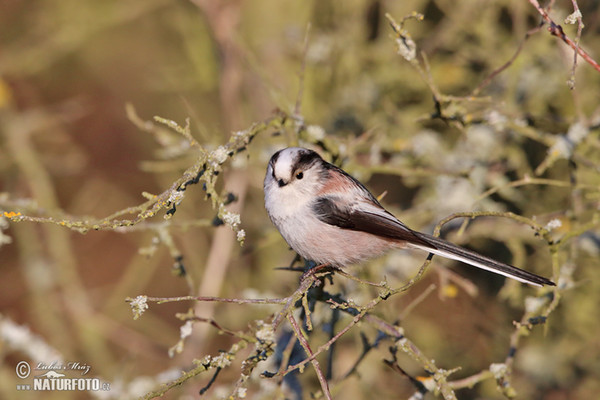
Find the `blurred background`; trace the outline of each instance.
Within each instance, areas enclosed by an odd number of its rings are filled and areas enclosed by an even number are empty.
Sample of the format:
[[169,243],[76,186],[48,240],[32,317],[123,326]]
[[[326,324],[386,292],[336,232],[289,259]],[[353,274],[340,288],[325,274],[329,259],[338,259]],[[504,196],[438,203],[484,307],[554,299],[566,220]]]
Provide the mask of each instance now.
[[[180,302],[153,305],[136,321],[125,298],[140,295],[167,297],[191,295],[245,298],[289,296],[298,285],[298,273],[274,269],[289,265],[295,257],[265,215],[261,182],[269,157],[276,149],[297,144],[312,147],[365,183],[386,206],[411,227],[431,233],[438,221],[458,211],[512,211],[552,230],[547,237],[570,240],[554,248],[528,226],[506,218],[476,218],[461,232],[461,219],[445,225],[442,237],[560,282],[556,305],[545,324],[536,327],[520,341],[511,382],[520,398],[553,399],[595,398],[600,390],[600,285],[596,276],[599,264],[600,73],[579,57],[573,77],[573,50],[539,26],[542,17],[528,1],[422,0],[401,1],[153,0],[89,1],[7,0],[0,2],[0,213],[99,219],[144,202],[143,192],[157,194],[167,189],[199,156],[175,133],[160,135],[147,122],[157,115],[184,125],[188,117],[193,137],[209,151],[227,142],[232,134],[276,115],[278,109],[303,122],[262,131],[247,148],[226,162],[216,190],[236,196],[227,209],[240,215],[246,241],[241,247],[229,226],[211,226],[216,214],[200,185],[191,185],[168,224],[159,229],[166,211],[132,229],[107,229],[83,234],[55,224],[0,221],[0,398],[138,398],[193,366],[192,361],[228,348],[237,340],[206,324],[196,323],[181,352],[169,358],[168,350],[178,343],[183,322],[175,316],[193,309],[198,316],[215,319],[223,328],[240,332],[279,309],[275,306]],[[424,279],[405,294],[381,303],[374,312],[391,323],[398,321],[409,338],[442,369],[462,368],[450,378],[465,378],[506,360],[515,326],[537,290],[436,258]],[[358,325],[337,343],[332,364],[332,392],[337,399],[408,398],[416,390],[408,378],[382,363],[391,357],[385,339],[363,358],[352,375],[343,378],[362,354],[361,333],[372,343],[378,333],[371,327]],[[15,366],[23,360],[29,363],[77,362],[91,366],[88,375],[112,384],[108,392],[17,391],[17,385],[32,381],[16,377]],[[411,278],[426,255],[399,251],[348,272],[376,283],[386,278],[394,288]],[[584,25],[580,45],[596,60],[600,59],[600,17],[598,0],[580,3]],[[385,14],[399,21],[414,11],[423,14],[424,20],[408,19],[403,26],[417,48],[412,62],[398,54],[396,39]],[[248,383],[247,399],[293,398],[299,393],[256,376]],[[374,289],[336,276],[332,291],[363,305],[377,295]],[[243,356],[223,371],[203,398],[223,398],[232,393]],[[196,398],[213,374],[205,373],[168,392],[166,398]],[[493,378],[457,393],[460,399],[502,399]],[[550,14],[571,39],[577,37],[577,24],[563,23],[574,3],[556,0]],[[298,377],[305,398],[320,390],[313,369]],[[398,363],[410,376],[425,375],[422,367],[400,352]],[[316,313],[315,346],[326,341],[326,306],[321,317]],[[187,272],[186,279],[172,272],[179,254]],[[523,50],[503,72],[490,76],[513,57],[521,45]],[[338,331],[351,320],[345,315],[334,328]]]

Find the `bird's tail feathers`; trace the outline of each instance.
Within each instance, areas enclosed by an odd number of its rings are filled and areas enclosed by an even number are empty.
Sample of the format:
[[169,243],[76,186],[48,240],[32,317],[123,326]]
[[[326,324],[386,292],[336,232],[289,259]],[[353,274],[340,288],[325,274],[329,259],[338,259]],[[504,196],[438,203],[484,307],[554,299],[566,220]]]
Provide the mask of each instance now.
[[419,243],[412,243],[411,247],[421,249],[431,253],[455,260],[517,280],[531,285],[538,286],[548,285],[555,286],[555,283],[548,279],[505,263],[500,262],[475,252],[458,246],[439,238],[424,233],[414,232],[419,238],[426,242],[431,244],[431,246],[425,246]]

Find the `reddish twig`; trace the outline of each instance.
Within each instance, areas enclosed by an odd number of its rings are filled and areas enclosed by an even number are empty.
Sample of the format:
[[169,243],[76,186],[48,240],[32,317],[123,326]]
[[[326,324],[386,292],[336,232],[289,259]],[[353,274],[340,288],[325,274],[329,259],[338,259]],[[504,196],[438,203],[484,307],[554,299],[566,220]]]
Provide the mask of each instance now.
[[541,7],[537,0],[528,0],[537,10],[541,15],[545,22],[549,25],[548,29],[551,34],[558,37],[565,43],[569,46],[583,58],[587,62],[595,69],[600,72],[600,65],[584,50],[575,42],[568,37],[564,32],[560,24],[556,24],[550,17],[545,9]]
[[312,358],[311,362],[316,372],[322,389],[324,394],[328,400],[332,400],[331,393],[330,394],[328,383],[320,367],[319,363],[316,359],[316,355],[312,351],[309,344],[304,335],[301,329],[297,323],[295,319],[292,314],[287,314],[287,318],[291,325],[295,333],[295,335],[301,344],[308,356]]

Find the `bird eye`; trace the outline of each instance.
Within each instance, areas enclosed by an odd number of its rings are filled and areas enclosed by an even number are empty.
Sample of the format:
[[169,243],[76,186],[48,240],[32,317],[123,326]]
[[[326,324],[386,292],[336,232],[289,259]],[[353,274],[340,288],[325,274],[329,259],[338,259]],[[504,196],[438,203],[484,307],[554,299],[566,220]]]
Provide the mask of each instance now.
[[303,172],[298,172],[296,175],[296,179],[300,180],[301,179],[302,179],[304,175],[303,176]]

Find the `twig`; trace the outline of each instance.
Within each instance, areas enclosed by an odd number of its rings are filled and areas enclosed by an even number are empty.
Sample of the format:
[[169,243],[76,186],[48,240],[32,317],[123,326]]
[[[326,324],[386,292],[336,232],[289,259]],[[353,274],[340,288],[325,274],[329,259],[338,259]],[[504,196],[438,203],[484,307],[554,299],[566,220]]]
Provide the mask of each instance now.
[[299,286],[293,294],[285,299],[285,306],[279,312],[275,317],[272,323],[273,330],[276,330],[279,325],[286,316],[291,312],[297,301],[301,299],[310,288],[317,280],[314,273],[303,275]]
[[[575,74],[577,66],[578,50],[582,32],[584,25],[582,19],[582,15],[580,11],[576,0],[572,0],[573,7],[574,11],[570,17],[576,18],[577,24],[577,32],[575,42],[575,46],[577,47],[574,51],[573,58],[573,62],[571,74],[571,77],[568,82],[570,89],[575,89]],[[568,21],[565,22],[569,23]]]
[[261,299],[246,299],[228,298],[204,296],[182,296],[178,297],[171,297],[167,298],[157,297],[148,297],[146,301],[154,302],[161,304],[170,302],[187,301],[219,302],[227,303],[244,304],[285,304],[289,298],[273,299],[269,299],[265,298]]
[[[13,222],[31,222],[56,224],[82,233],[86,233],[91,230],[116,230],[131,227],[153,217],[163,210],[167,210],[165,218],[170,218],[175,211],[177,205],[183,201],[186,188],[190,184],[197,183],[202,179],[206,184],[207,197],[211,200],[213,208],[221,211],[226,200],[216,191],[215,186],[218,174],[222,171],[224,163],[236,154],[244,150],[254,137],[271,127],[283,125],[287,115],[279,114],[260,123],[256,123],[244,131],[232,136],[228,142],[218,148],[224,157],[203,150],[193,165],[189,166],[181,176],[171,184],[169,188],[157,195],[146,194],[147,201],[135,206],[120,210],[104,218],[83,217],[70,215],[59,209],[47,210],[36,206],[32,202],[23,207],[22,200],[18,203],[3,200],[1,205],[7,204],[13,209],[2,214]],[[168,126],[178,132],[187,132],[186,127],[179,127],[174,121],[162,120]],[[133,215],[123,220],[124,215]]]
[[495,70],[489,75],[471,92],[471,96],[478,96],[482,89],[486,87],[494,78],[512,65],[522,50],[526,41],[528,40],[530,36],[540,31],[541,25],[528,31],[525,36],[521,41],[517,49],[511,58],[504,64]]
[[481,372],[465,378],[452,381],[447,384],[453,389],[472,388],[476,384],[485,380],[489,379],[493,377],[493,373],[489,370],[482,370]]
[[197,366],[190,370],[182,373],[180,377],[167,383],[161,385],[157,390],[149,392],[143,396],[143,399],[152,399],[157,397],[161,397],[168,391],[173,388],[182,384],[188,380],[210,369],[222,367],[223,359],[225,356],[229,362],[234,359],[238,352],[246,348],[248,343],[247,341],[242,340],[232,345],[228,352],[224,352],[218,357],[213,357],[207,356],[202,360],[197,362]]
[[564,32],[561,25],[555,23],[550,17],[544,8],[542,8],[537,0],[528,0],[537,10],[541,15],[545,22],[549,25],[548,29],[551,34],[559,38],[570,47],[595,69],[600,72],[600,65],[582,48],[575,42],[570,39]]
[[533,178],[526,176],[519,180],[513,181],[507,184],[500,186],[496,186],[489,189],[476,198],[477,199],[473,203],[477,203],[486,198],[504,189],[518,187],[528,185],[543,185],[561,187],[570,188],[573,186],[571,182],[551,179],[537,178]]
[[549,240],[547,237],[548,231],[545,227],[533,220],[510,212],[482,211],[476,212],[461,212],[452,214],[439,222],[434,229],[434,235],[439,236],[440,231],[442,226],[455,219],[460,218],[468,218],[473,219],[478,217],[489,216],[508,218],[529,226],[536,231],[536,233]]
[[435,290],[436,286],[435,284],[430,284],[425,290],[405,307],[400,315],[400,320],[404,320],[412,310],[427,298],[431,292]]
[[361,341],[363,348],[361,353],[358,358],[350,369],[342,376],[341,380],[344,380],[354,373],[355,373],[359,365],[362,361],[367,355],[370,351],[378,346],[382,339],[388,338],[388,335],[380,331],[379,330],[378,334],[373,343],[370,343],[367,336],[361,331],[360,334]]
[[[369,302],[366,306],[362,307],[359,313],[352,318],[352,321],[334,336],[325,343],[320,346],[313,354],[298,363],[288,367],[283,373],[279,372],[275,376],[288,374],[297,369],[302,367],[312,360],[317,356],[328,349],[334,343],[347,332],[363,318],[367,315],[367,311],[372,309],[383,300],[388,298],[387,294],[382,296],[381,294]],[[343,310],[345,305],[336,303],[331,299],[331,303],[338,306]],[[394,329],[389,329],[394,331]]]
[[437,385],[438,390],[446,400],[456,400],[456,396],[454,393],[447,380],[448,376],[458,369],[446,370],[438,368],[433,360],[431,360],[424,355],[419,348],[406,337],[403,337],[396,341],[396,345],[405,353],[407,354],[421,365],[427,372],[431,374]]
[[311,363],[316,371],[320,384],[324,394],[328,400],[332,400],[331,394],[329,390],[329,386],[325,377],[320,367],[319,363],[316,359],[316,355],[314,355],[301,329],[298,325],[295,319],[292,314],[287,314],[287,318],[295,333],[295,335],[301,344],[305,351],[307,355],[309,355],[311,359]]
[[204,387],[199,390],[199,394],[202,395],[207,391],[209,390],[209,389],[216,380],[218,376],[222,369],[222,367],[217,367],[213,375],[209,381]]
[[[377,304],[395,294],[401,293],[407,290],[420,280],[430,263],[431,259],[431,255],[422,265],[417,273],[411,280],[401,287],[394,289],[388,287],[375,298],[366,305],[360,308],[354,316],[352,321],[328,341],[322,345],[311,355],[302,361],[289,367],[284,372],[280,371],[272,376],[280,376],[285,375],[303,366],[324,351],[325,351],[343,335],[347,332],[362,319],[365,318],[378,327],[378,329],[393,337],[399,338],[404,336],[402,330],[374,316],[368,314]],[[274,329],[280,322],[282,317],[288,315],[292,305],[299,300],[301,295],[311,286],[313,281],[309,278],[314,278],[314,275],[307,275],[307,279],[303,279],[300,286],[296,291],[289,299],[284,308],[275,319],[273,323]],[[330,298],[328,302],[338,309],[346,310],[345,304],[341,304]]]
[[306,29],[303,47],[302,61],[299,74],[299,87],[296,101],[293,113],[295,117],[301,118],[301,111],[302,101],[304,86],[304,82],[306,66],[306,61],[309,43],[309,36],[311,28],[311,24],[309,22]]
[[185,321],[194,321],[207,323],[215,328],[219,331],[228,335],[241,338],[244,338],[244,335],[234,331],[224,328],[215,320],[211,318],[207,318],[196,316],[187,317],[187,316],[182,319]]
[[290,338],[282,354],[281,365],[280,363],[279,369],[276,375],[283,377],[283,372],[288,365],[293,350],[296,342],[298,340],[296,336],[297,335],[290,335]]
[[371,309],[383,299],[381,297],[377,297],[361,310],[361,312],[355,316],[351,322],[339,332],[328,341],[322,345],[313,353],[303,360],[298,363],[288,367],[285,371],[279,372],[273,376],[278,376],[285,375],[293,371],[302,367],[313,360],[317,356],[328,349],[334,343],[342,336],[347,332],[362,319],[365,315],[368,309]]
[[[393,370],[408,378],[410,382],[414,385],[421,397],[418,397],[419,399],[427,393],[429,392],[429,390],[422,381],[409,375],[398,363],[397,354],[397,347],[392,345],[389,349],[392,356],[392,360],[384,359],[383,362],[389,367]],[[415,398],[414,396],[409,399]]]
[[305,315],[306,326],[308,331],[312,331],[313,329],[311,317],[311,313],[310,308],[308,302],[308,297],[306,292],[302,297],[302,305]]

